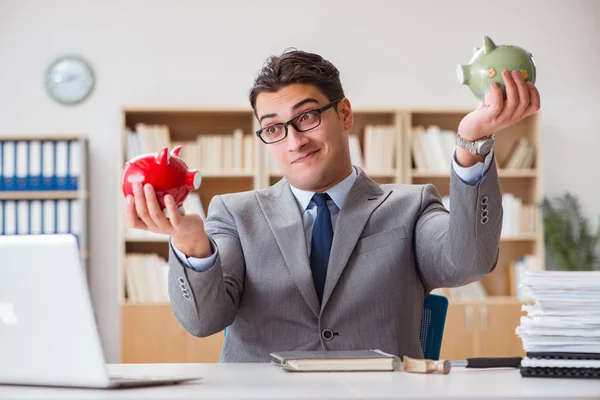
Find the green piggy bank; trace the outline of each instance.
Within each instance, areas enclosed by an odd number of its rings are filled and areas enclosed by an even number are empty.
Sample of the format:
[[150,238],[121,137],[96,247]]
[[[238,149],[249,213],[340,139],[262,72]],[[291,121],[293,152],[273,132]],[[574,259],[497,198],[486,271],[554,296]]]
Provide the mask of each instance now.
[[468,86],[473,93],[479,100],[483,102],[485,97],[491,90],[491,82],[497,82],[502,91],[505,99],[506,97],[506,90],[502,76],[503,70],[515,70],[519,71],[523,79],[535,83],[536,75],[536,67],[531,53],[520,47],[507,44],[501,45],[497,45],[486,35],[483,39],[483,48],[474,48],[474,52],[473,56],[467,65],[459,65],[457,68],[457,76],[460,83]]

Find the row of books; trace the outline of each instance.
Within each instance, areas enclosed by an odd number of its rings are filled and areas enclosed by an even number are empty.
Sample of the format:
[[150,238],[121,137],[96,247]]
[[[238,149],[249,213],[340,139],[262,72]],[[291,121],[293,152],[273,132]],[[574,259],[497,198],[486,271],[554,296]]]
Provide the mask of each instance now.
[[[452,158],[456,148],[456,131],[443,129],[435,125],[426,126],[419,125],[412,128],[411,148],[415,168],[419,172],[432,172],[451,173]],[[535,161],[535,145],[528,137],[521,137],[515,141],[507,156],[499,163],[499,167],[507,169],[529,169],[534,167]]]
[[81,235],[83,228],[83,211],[81,205],[81,200],[73,199],[60,199],[56,200],[0,200],[0,235],[29,234],[51,234],[72,233],[76,235]]
[[[199,214],[204,221],[206,217],[204,209],[200,196],[195,192],[191,192],[184,201],[182,205],[183,212],[187,214]],[[134,228],[127,226],[126,229],[126,239],[134,241],[138,239],[144,240],[145,239],[168,240],[168,235],[158,234],[151,232]],[[168,211],[164,210],[167,217],[169,216]]]
[[364,167],[367,172],[387,172],[396,168],[396,160],[398,129],[392,125],[365,125],[364,130],[364,140],[363,144],[364,154]]
[[411,145],[412,154],[415,167],[418,172],[434,172],[451,173],[452,158],[456,147],[456,132],[450,130],[442,129],[438,126],[434,125],[427,126],[419,125],[412,128]]
[[126,297],[130,303],[165,303],[169,302],[168,289],[168,266],[167,261],[156,254],[145,254],[131,253],[126,255],[124,264]]
[[521,137],[520,139],[516,140],[509,152],[501,167],[507,169],[526,169],[533,168],[535,163],[535,146],[529,138],[525,137]]
[[126,128],[126,157],[128,161],[138,155],[143,154],[157,153],[164,147],[171,149],[171,142],[169,126],[167,125],[136,123],[133,130]]
[[256,165],[256,138],[250,135],[244,135],[241,129],[236,129],[232,134],[228,135],[224,134],[218,135],[204,135],[198,136],[195,142],[173,142],[173,146],[182,145],[182,150],[180,155],[189,167],[197,169],[204,173],[208,172],[225,173],[254,172]]
[[6,140],[0,142],[0,190],[7,191],[21,191],[78,190],[80,185],[82,171],[84,170],[84,160],[81,140]]
[[213,134],[197,135],[196,140],[184,141],[171,141],[169,127],[165,125],[149,125],[140,123],[135,125],[135,132],[127,128],[127,159],[129,160],[141,154],[156,153],[166,146],[171,150],[180,144],[182,148],[179,155],[190,168],[198,169],[203,173],[228,173],[253,172],[257,166],[256,153],[256,138],[251,135],[244,135],[242,129],[236,129],[230,134]]
[[523,200],[510,193],[504,193],[502,196],[503,216],[502,233],[504,235],[516,235],[524,233],[533,233],[538,231],[537,227],[540,215],[537,205],[533,204],[523,204]]

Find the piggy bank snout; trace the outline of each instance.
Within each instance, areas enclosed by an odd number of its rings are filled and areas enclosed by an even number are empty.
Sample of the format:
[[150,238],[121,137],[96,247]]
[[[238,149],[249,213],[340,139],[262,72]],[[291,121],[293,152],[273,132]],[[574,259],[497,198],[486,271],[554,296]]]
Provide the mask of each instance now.
[[200,186],[202,180],[202,176],[198,170],[190,170],[187,172],[187,176],[188,186],[190,187],[194,190],[197,190]]
[[468,83],[469,79],[470,70],[469,65],[459,65],[458,64],[456,74],[457,72],[457,78],[460,84],[464,84]]

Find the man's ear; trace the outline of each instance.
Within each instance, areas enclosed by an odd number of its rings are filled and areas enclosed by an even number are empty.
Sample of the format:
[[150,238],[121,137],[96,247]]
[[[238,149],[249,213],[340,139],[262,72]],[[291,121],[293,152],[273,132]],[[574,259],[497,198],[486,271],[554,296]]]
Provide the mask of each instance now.
[[353,127],[354,119],[350,101],[346,98],[343,98],[338,104],[339,115],[341,120],[343,124],[344,130],[349,131]]

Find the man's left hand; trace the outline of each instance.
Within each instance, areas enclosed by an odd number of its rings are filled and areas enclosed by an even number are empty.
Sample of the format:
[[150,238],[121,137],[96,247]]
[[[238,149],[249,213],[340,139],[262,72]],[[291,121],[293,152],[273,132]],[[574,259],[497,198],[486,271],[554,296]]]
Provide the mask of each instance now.
[[533,83],[524,81],[516,70],[511,72],[504,70],[503,77],[506,88],[506,100],[503,100],[503,95],[499,86],[493,82],[491,92],[486,95],[485,102],[479,102],[476,110],[465,116],[459,125],[458,132],[464,139],[472,141],[492,134],[513,125],[539,110],[540,106],[540,95]]
[[[458,129],[458,134],[463,138],[470,141],[474,141],[493,134],[513,125],[540,110],[540,96],[538,90],[532,82],[525,82],[517,71],[510,72],[506,70],[502,74],[506,89],[506,100],[504,100],[500,87],[494,82],[490,93],[486,95],[484,102],[479,102],[476,109],[465,116],[460,123]],[[460,151],[457,157],[460,164],[474,164],[478,157]],[[465,150],[460,148],[456,150]]]

